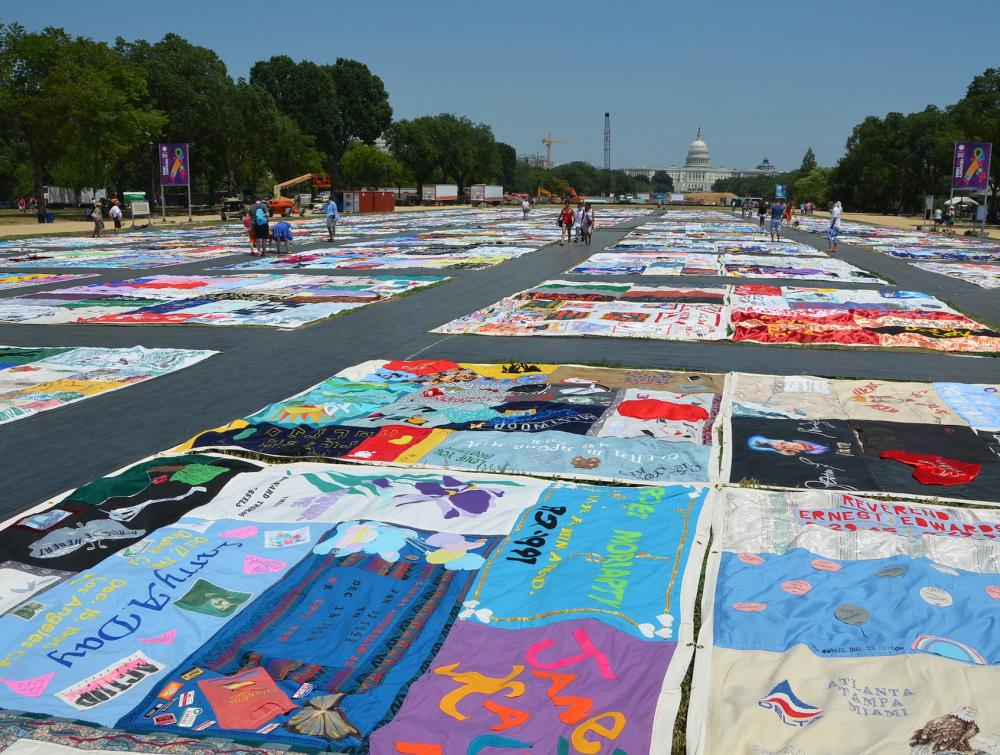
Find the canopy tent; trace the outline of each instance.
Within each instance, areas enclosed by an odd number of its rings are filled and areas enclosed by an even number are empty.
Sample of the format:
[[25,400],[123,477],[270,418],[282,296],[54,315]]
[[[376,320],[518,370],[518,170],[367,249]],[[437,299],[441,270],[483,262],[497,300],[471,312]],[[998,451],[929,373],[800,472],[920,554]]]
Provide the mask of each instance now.
[[979,203],[968,197],[953,197],[943,203],[947,206],[961,205],[972,206],[978,206]]

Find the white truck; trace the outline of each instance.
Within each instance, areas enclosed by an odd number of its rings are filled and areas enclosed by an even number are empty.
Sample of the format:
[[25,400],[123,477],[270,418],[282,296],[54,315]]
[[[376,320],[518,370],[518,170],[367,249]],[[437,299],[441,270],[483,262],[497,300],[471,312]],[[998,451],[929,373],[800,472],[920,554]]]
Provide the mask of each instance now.
[[422,186],[421,198],[424,204],[432,204],[439,205],[447,202],[452,203],[457,202],[458,198],[458,186],[451,184],[426,184]]
[[92,207],[95,201],[108,197],[105,189],[85,188],[78,190],[66,187],[52,186],[44,186],[43,190],[46,207]]
[[470,201],[473,206],[477,206],[489,204],[494,204],[498,205],[502,203],[504,194],[503,191],[503,186],[497,185],[475,184],[470,187]]

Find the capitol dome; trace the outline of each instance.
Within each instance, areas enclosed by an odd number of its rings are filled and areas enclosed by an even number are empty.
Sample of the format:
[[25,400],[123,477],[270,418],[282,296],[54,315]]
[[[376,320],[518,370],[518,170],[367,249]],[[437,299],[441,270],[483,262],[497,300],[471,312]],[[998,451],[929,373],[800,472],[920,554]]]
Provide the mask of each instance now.
[[710,167],[710,155],[708,145],[701,139],[701,132],[699,127],[695,140],[691,142],[685,163],[685,167]]

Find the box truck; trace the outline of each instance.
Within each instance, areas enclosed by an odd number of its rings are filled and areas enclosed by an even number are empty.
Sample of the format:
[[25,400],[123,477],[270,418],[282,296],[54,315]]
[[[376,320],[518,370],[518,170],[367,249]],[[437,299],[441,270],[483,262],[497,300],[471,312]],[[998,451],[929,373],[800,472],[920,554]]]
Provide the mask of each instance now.
[[495,185],[475,184],[470,187],[470,197],[472,205],[477,206],[487,204],[501,204],[503,200],[503,186]]
[[458,201],[458,189],[457,185],[447,184],[426,184],[422,186],[422,199],[425,204],[434,204],[453,203]]

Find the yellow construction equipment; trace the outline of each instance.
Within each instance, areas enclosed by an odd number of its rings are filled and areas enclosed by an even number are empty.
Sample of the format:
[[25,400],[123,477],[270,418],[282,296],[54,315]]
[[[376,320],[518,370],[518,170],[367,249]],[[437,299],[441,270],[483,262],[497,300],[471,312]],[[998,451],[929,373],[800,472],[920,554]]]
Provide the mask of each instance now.
[[[280,190],[310,180],[313,190],[330,188],[331,184],[329,175],[317,173],[309,173],[274,185],[272,199],[268,201],[269,215],[290,216],[295,210],[294,200],[282,196]],[[306,208],[300,208],[300,214],[304,214]]]

